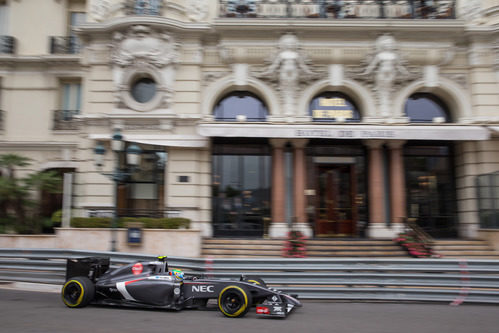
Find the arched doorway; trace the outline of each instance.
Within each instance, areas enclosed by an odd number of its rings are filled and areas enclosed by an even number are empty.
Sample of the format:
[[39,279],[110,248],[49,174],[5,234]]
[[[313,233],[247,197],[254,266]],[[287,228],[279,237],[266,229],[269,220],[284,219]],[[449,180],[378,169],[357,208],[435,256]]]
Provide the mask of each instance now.
[[[411,141],[404,146],[404,163],[406,172],[407,202],[407,216],[416,219],[418,225],[434,237],[446,238],[457,236],[457,218],[454,151],[454,143],[445,141],[433,142],[423,141]],[[449,109],[445,102],[436,95],[428,93],[415,93],[408,98],[405,105],[405,113],[412,123],[451,123],[452,119]]]
[[[270,220],[270,200],[271,166],[272,162],[270,145],[267,139],[257,138],[220,138],[213,138],[212,161],[212,216],[214,236],[239,237],[259,237],[263,235],[265,222]],[[232,122],[236,121],[249,122],[265,121],[268,114],[266,103],[253,93],[245,91],[236,91],[226,95],[219,100],[213,111],[216,122]]]

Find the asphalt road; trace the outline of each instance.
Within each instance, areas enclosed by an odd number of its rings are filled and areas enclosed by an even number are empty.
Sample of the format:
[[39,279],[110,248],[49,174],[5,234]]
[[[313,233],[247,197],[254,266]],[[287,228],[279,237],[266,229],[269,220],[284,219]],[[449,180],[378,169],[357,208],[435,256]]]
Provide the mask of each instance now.
[[218,312],[214,306],[207,310],[161,311],[98,306],[90,306],[80,309],[71,309],[64,306],[58,293],[13,290],[0,288],[0,332],[146,332],[208,332],[212,333],[225,332],[295,332],[305,333],[316,332],[362,333],[366,332],[395,333],[441,333],[445,332],[460,333],[486,333],[499,332],[499,306],[485,305],[472,305],[450,306],[446,304],[409,304],[375,303],[323,302],[306,302],[286,319],[267,319],[257,318],[254,311],[239,319],[226,318]]

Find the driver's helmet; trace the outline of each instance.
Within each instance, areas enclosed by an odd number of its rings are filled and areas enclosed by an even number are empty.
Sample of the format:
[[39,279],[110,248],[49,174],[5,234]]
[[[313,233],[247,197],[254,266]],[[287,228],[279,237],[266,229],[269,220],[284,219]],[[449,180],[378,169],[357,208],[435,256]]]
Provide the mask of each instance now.
[[177,269],[172,269],[174,270],[170,271],[170,275],[171,275],[177,279],[178,280],[183,280],[184,278],[184,274],[181,270]]

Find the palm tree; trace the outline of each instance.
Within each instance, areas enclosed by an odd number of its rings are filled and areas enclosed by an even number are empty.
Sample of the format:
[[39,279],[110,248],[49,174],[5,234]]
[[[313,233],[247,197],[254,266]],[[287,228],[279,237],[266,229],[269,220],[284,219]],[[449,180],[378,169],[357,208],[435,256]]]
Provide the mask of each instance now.
[[[36,232],[40,231],[40,221],[41,216],[40,212],[42,191],[53,193],[61,193],[61,178],[56,171],[44,171],[33,173],[24,178],[17,178],[15,172],[16,168],[27,166],[31,164],[31,159],[26,157],[14,154],[5,154],[0,156],[0,218],[8,217],[9,209],[14,212],[17,225],[22,232]],[[29,199],[30,191],[34,191],[36,196],[35,207],[33,217],[33,224],[29,225],[27,220],[27,207],[34,204]]]
[[19,183],[15,175],[15,167],[24,167],[30,165],[31,159],[26,157],[15,154],[5,154],[0,156],[0,168],[4,169],[0,174],[0,216],[7,217],[9,205],[14,210],[20,224],[24,226],[26,216],[23,202],[28,190],[25,184]]
[[55,193],[61,193],[61,183],[62,185],[61,176],[57,172],[53,171],[42,171],[36,173],[30,174],[25,180],[30,189],[34,190],[36,195],[35,202],[37,205],[35,215],[36,218],[40,218],[41,214],[42,192]]

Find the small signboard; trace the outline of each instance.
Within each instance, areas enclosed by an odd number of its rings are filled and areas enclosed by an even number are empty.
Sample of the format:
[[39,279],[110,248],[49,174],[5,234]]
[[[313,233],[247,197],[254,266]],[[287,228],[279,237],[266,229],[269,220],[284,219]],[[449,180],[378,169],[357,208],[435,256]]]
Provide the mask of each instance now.
[[132,222],[127,224],[127,233],[128,245],[133,245],[137,246],[142,244],[143,236],[143,224],[139,222]]

